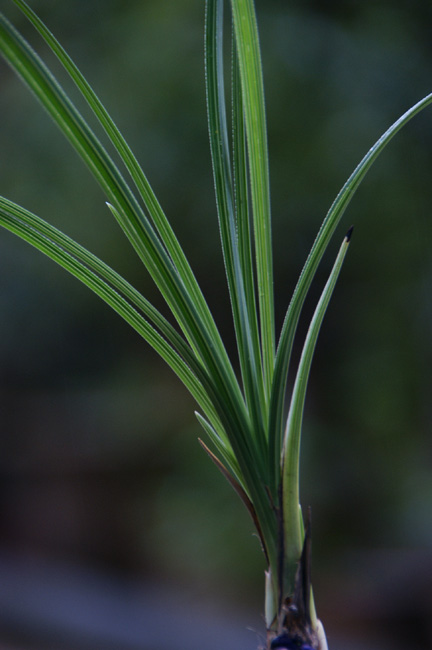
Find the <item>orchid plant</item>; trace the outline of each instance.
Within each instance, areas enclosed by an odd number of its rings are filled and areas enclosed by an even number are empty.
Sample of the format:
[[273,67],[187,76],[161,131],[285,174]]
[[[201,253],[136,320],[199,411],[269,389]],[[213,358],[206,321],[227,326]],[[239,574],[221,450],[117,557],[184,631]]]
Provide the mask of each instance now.
[[[265,580],[265,617],[268,649],[327,650],[325,632],[316,614],[310,579],[311,526],[309,514],[303,514],[299,504],[299,462],[302,421],[309,374],[319,331],[349,246],[352,227],[345,236],[308,328],[292,388],[287,394],[287,378],[291,365],[291,352],[302,307],[320,261],[348,205],[372,164],[397,132],[432,101],[432,93],[413,106],[387,130],[361,160],[336,197],[321,226],[300,275],[279,333],[275,329],[269,174],[263,81],[257,23],[253,0],[207,0],[205,23],[205,66],[209,135],[222,248],[237,346],[237,358],[230,358],[199,284],[172,227],[137,159],[91,86],[44,23],[23,0],[9,0],[23,12],[58,59],[98,121],[98,129],[107,136],[117,155],[112,157],[102,145],[98,135],[41,58],[0,13],[0,53],[31,90],[82,159],[105,193],[107,207],[154,281],[173,317],[170,322],[135,288],[99,258],[41,218],[6,198],[0,197],[0,224],[57,262],[112,307],[161,356],[188,389],[198,405],[196,414],[205,434],[202,447],[240,497],[253,520],[267,564]],[[231,77],[227,82],[224,29],[232,22]],[[223,16],[229,6],[230,16]]]

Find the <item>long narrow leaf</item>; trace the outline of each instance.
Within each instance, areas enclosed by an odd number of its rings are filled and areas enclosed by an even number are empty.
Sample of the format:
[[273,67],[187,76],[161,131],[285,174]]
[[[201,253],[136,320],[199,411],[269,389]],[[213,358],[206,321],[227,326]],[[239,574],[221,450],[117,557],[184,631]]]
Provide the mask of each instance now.
[[[248,188],[248,176],[246,142],[243,106],[237,52],[234,42],[232,52],[232,81],[233,145],[233,174],[235,197],[235,203],[238,253],[243,282],[248,320],[253,349],[251,354],[255,360],[258,375],[262,375],[262,364],[255,290],[255,279],[253,261],[253,250],[252,235],[250,225],[250,218]],[[260,407],[263,411],[263,418],[266,422],[268,405],[265,396],[261,396]]]
[[[221,180],[221,189],[218,198],[220,216],[221,208],[225,211],[221,218],[226,219],[224,227],[226,233],[222,233],[226,256],[230,263],[229,273],[233,272],[231,287],[237,300],[236,308],[239,318],[238,328],[238,332],[247,335],[243,343],[250,356],[246,363],[255,363],[255,367],[244,366],[247,391],[251,385],[256,390],[252,382],[262,381],[262,374],[257,374],[257,366],[254,360],[255,351],[253,347],[249,325],[247,321],[247,309],[244,303],[244,288],[238,256],[237,236],[233,219],[233,210],[232,179],[229,167],[229,155],[227,151],[226,114],[222,99],[223,85],[221,78],[221,64],[216,60],[221,51],[218,47],[218,37],[221,38],[221,28],[217,29],[217,6],[213,0],[209,0],[207,20],[214,21],[212,29],[207,29],[207,36],[212,35],[211,43],[207,42],[207,79],[209,98],[210,133],[214,139],[212,145],[216,182],[220,173]],[[256,429],[251,425],[248,435],[250,465],[239,464],[247,486],[247,490],[253,503],[265,543],[266,553],[271,565],[276,568],[277,560],[277,533],[275,517],[269,505],[269,497],[267,491],[267,471],[262,454],[257,455],[256,446],[252,444],[256,435]],[[248,404],[257,409],[256,404],[252,403],[248,392]],[[261,433],[261,449],[264,451],[264,438]],[[237,456],[237,451],[232,440],[233,449]],[[222,185],[225,181],[229,190]],[[252,422],[254,419],[254,412],[252,411]]]
[[51,32],[24,0],[13,0],[34,26],[57,57],[77,87],[102,126],[105,132],[118,153],[135,184],[154,224],[185,285],[208,328],[214,331],[216,341],[218,336],[210,311],[188,262],[170,224],[142,169],[129,146],[95,92],[67,53]]
[[271,236],[269,177],[264,95],[258,32],[253,0],[231,0],[234,27],[241,81],[249,157],[250,179],[256,252],[257,277],[264,374],[267,394],[270,394],[271,382],[273,374],[275,341],[274,322],[273,271]]
[[[220,432],[221,430],[214,408],[196,375],[190,367],[194,368],[197,373],[202,374],[202,370],[185,342],[166,320],[142,295],[106,264],[74,241],[35,215],[5,198],[0,197],[0,225],[19,236],[45,254],[81,281],[106,302],[144,338],[167,363],[179,377]],[[140,311],[163,332],[163,336],[139,313]]]
[[190,338],[192,344],[197,347],[197,342],[191,332],[194,327],[195,319],[186,316],[188,311],[186,294],[177,276],[176,270],[163,245],[152,228],[119,171],[93,132],[43,63],[26,42],[2,16],[0,16],[0,45],[3,55],[33,91],[54,120],[89,167],[105,192],[109,200],[117,209],[117,213],[125,216],[120,225],[157,284],[179,323]]
[[242,267],[239,254],[237,226],[235,217],[233,179],[230,162],[223,68],[223,0],[208,0],[206,16],[206,82],[210,140],[222,246],[234,320],[241,369],[247,405],[251,415],[252,425],[251,429],[252,441],[256,443],[256,456],[255,463],[265,468],[266,441],[263,416],[265,401],[260,355],[254,340],[254,332],[249,321],[250,310],[247,305]]
[[329,211],[322,225],[304,266],[286,314],[279,341],[277,352],[270,410],[270,419],[269,430],[272,437],[270,441],[271,450],[270,455],[270,460],[277,469],[279,465],[283,422],[283,405],[285,396],[286,384],[293,342],[302,307],[318,266],[336,228],[353,196],[376,159],[399,130],[403,127],[416,115],[432,103],[432,92],[418,102],[402,115],[377,141],[364,157],[347,180],[338,194]]
[[342,244],[330,275],[314,312],[306,338],[298,368],[292,395],[283,444],[282,456],[280,460],[282,469],[282,495],[284,532],[285,568],[286,593],[290,593],[293,587],[296,565],[300,557],[303,542],[299,508],[299,465],[301,432],[306,392],[311,366],[319,331],[347,252],[352,230],[351,228]]

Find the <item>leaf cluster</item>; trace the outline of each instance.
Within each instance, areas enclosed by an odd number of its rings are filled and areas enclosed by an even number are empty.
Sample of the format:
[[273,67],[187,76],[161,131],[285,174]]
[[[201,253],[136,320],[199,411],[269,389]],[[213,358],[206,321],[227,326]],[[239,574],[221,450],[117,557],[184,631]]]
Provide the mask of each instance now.
[[[34,246],[86,285],[116,311],[164,359],[194,397],[198,408],[197,417],[209,439],[202,445],[243,500],[255,523],[270,570],[268,620],[270,625],[282,601],[293,592],[296,568],[302,549],[303,525],[299,504],[299,461],[301,428],[307,384],[318,333],[348,248],[351,232],[346,235],[313,316],[300,359],[290,400],[286,405],[286,383],[290,367],[292,347],[303,305],[320,261],[348,205],[367,172],[389,141],[411,118],[432,102],[432,93],[416,104],[392,125],[371,148],[342,187],[323,222],[303,268],[278,335],[275,330],[269,175],[264,94],[258,31],[253,0],[230,0],[230,22],[224,16],[224,0],[206,0],[205,66],[209,132],[220,233],[237,346],[237,359],[230,358],[205,298],[181,246],[141,166],[94,90],[44,23],[23,0],[11,0],[27,17],[57,58],[98,121],[100,132],[107,136],[116,155],[109,154],[98,135],[41,58],[0,13],[0,53],[31,90],[82,159],[106,195],[107,206],[160,291],[173,317],[170,322],[136,289],[107,264],[41,218],[5,198],[0,198],[0,224]],[[227,21],[231,26],[230,78],[227,83],[225,47]]]

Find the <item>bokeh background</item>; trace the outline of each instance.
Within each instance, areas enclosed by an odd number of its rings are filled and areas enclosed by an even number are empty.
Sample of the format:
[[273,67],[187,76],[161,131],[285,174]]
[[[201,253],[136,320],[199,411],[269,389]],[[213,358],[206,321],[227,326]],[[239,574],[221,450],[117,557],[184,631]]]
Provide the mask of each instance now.
[[[246,512],[200,449],[192,399],[151,350],[109,309],[65,272],[4,231],[0,241],[0,642],[2,650],[55,649],[194,650],[200,648],[255,648],[262,640],[263,561]],[[302,464],[302,502],[313,509],[314,581],[318,611],[325,622],[332,650],[430,648],[432,643],[432,371],[432,185],[432,113],[429,108],[396,137],[370,173],[345,216],[307,304],[299,342],[344,232],[355,223],[352,245],[321,334],[313,369],[305,419]],[[428,2],[395,0],[323,2],[284,0],[257,0],[266,84],[274,224],[275,278],[278,328],[310,245],[329,205],[352,169],[384,130],[412,104],[432,90],[432,10]],[[94,86],[136,152],[184,246],[232,351],[233,337],[218,236],[206,125],[203,56],[204,2],[196,0],[33,0],[32,4],[57,35]],[[2,62],[0,66],[0,191],[60,227],[123,273],[160,307],[160,298],[111,217],[93,180],[30,94]],[[1,7],[43,52],[47,51],[8,0]]]

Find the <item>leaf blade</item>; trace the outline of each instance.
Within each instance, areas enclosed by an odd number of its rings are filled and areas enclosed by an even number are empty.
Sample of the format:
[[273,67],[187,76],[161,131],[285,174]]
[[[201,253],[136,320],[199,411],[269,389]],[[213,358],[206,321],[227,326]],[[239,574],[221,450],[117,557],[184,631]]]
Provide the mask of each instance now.
[[282,441],[283,417],[286,384],[290,363],[292,348],[297,326],[304,302],[319,264],[337,227],[341,220],[352,198],[375,161],[396,134],[414,117],[420,112],[432,104],[432,92],[410,108],[387,129],[366,154],[349,177],[341,189],[330,208],[321,226],[301,273],[286,313],[279,340],[276,356],[274,378],[271,397],[269,430],[271,435],[270,444],[272,450],[270,454],[270,462],[274,463],[276,473],[278,468]]
[[265,461],[266,448],[264,419],[265,409],[265,400],[260,352],[256,336],[256,329],[250,319],[251,309],[247,303],[242,265],[240,259],[236,216],[234,202],[234,181],[230,161],[223,67],[223,2],[219,0],[208,0],[206,15],[206,84],[210,145],[213,165],[214,181],[222,246],[236,335],[239,358],[247,406],[252,418],[251,432],[256,449],[255,454],[255,462],[264,471],[268,465]]
[[[46,255],[82,282],[102,299],[144,338],[172,369],[213,422],[216,415],[212,405],[200,382],[190,366],[200,373],[199,366],[184,341],[158,311],[135,289],[113,270],[95,256],[49,224],[23,208],[0,196],[0,225],[17,235]],[[141,315],[140,310],[154,324],[152,325]],[[162,331],[162,336],[153,325]]]
[[284,537],[284,578],[285,584],[284,593],[291,593],[293,586],[298,561],[300,557],[303,541],[301,515],[299,515],[299,475],[300,441],[307,386],[313,357],[321,325],[342,267],[349,245],[352,229],[350,229],[343,241],[329,277],[321,295],[311,321],[304,345],[295,380],[286,427],[281,458],[282,498]]
[[253,0],[231,0],[235,37],[239,64],[248,147],[250,183],[253,211],[258,292],[258,299],[260,315],[261,339],[264,375],[267,394],[269,396],[274,368],[275,341],[274,320],[273,271],[271,232],[270,197],[268,154],[263,82],[258,31]]
[[54,53],[77,87],[100,123],[124,164],[135,184],[154,224],[187,289],[198,308],[201,316],[217,341],[218,335],[215,324],[195,277],[175,234],[146,176],[131,149],[102,103],[84,76],[61,45],[43,22],[24,0],[12,0],[30,21]]

